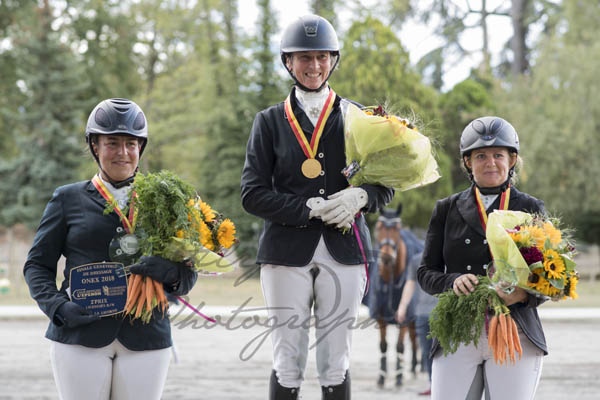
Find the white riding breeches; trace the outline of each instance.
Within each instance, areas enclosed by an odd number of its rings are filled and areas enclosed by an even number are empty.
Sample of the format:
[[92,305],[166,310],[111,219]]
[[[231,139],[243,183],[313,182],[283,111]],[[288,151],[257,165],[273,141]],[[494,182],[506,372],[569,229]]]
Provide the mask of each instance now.
[[521,360],[518,356],[514,366],[510,363],[496,364],[488,347],[487,335],[484,329],[481,335],[477,347],[472,343],[466,346],[461,344],[456,353],[443,356],[441,349],[433,359],[432,374],[432,400],[462,400],[481,399],[483,390],[486,400],[506,399],[515,400],[533,400],[541,375],[543,359],[543,351],[534,345],[519,328],[519,336],[523,352]]
[[60,399],[65,400],[85,399],[90,400],[110,400],[160,399],[162,394],[167,375],[171,354],[170,348],[155,350],[133,351],[126,348],[116,339],[110,344],[100,348],[92,348],[79,345],[65,344],[52,341],[50,349],[52,368]]
[[349,358],[352,328],[357,325],[357,316],[366,285],[365,265],[347,265],[339,263],[333,259],[321,237],[311,262],[304,267],[294,267],[265,264],[261,266],[261,284],[271,326],[277,326],[272,332],[273,358],[273,368],[276,372],[280,386],[291,388],[300,386],[302,382],[309,348],[309,328],[315,326],[315,343],[311,346],[316,346],[316,361],[319,380],[322,386],[338,385],[343,381],[350,362]]

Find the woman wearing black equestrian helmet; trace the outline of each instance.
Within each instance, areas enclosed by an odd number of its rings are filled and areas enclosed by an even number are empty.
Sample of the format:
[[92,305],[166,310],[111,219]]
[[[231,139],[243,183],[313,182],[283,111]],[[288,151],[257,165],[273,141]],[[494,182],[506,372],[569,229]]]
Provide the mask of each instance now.
[[[439,294],[451,288],[458,296],[468,296],[478,282],[477,275],[486,275],[487,267],[492,260],[485,234],[487,215],[495,209],[516,210],[532,213],[544,213],[544,206],[542,201],[519,191],[512,184],[515,177],[515,167],[519,159],[520,144],[517,132],[511,124],[499,117],[491,116],[474,119],[463,131],[460,140],[460,152],[463,164],[472,182],[471,188],[436,202],[427,233],[424,252],[418,274],[418,280],[422,288],[430,294]],[[545,337],[536,307],[544,301],[518,287],[509,294],[498,288],[498,293],[508,307],[519,329],[519,335],[523,351],[522,358],[514,365],[501,365],[495,363],[487,342],[485,329],[477,344],[461,345],[455,353],[444,356],[438,342],[434,341],[431,353],[433,358],[432,375],[432,399],[480,399],[484,391],[488,398],[533,400],[541,373],[542,359],[547,352]]]
[[[50,320],[46,335],[50,342],[52,368],[60,399],[160,399],[167,375],[172,343],[169,318],[156,309],[147,325],[138,320],[125,319],[121,313],[101,317],[71,299],[71,271],[78,267],[110,261],[109,246],[126,231],[134,242],[131,226],[135,227],[135,218],[127,218],[135,214],[119,211],[129,207],[130,189],[138,167],[139,159],[147,143],[148,131],[146,117],[138,105],[129,99],[107,99],[98,104],[90,114],[85,133],[90,150],[99,167],[99,172],[92,179],[63,186],[56,189],[44,212],[24,268],[24,274],[32,296]],[[130,267],[131,272],[149,276],[162,283],[166,293],[185,294],[191,289],[198,275],[188,266],[156,257],[142,257],[140,264]],[[65,257],[64,277],[59,290],[56,286],[57,262],[61,256]],[[107,202],[111,202],[120,213],[103,213]]]
[[[257,263],[261,265],[261,283],[270,318],[282,325],[272,331],[273,361],[269,396],[271,400],[297,400],[307,360],[309,331],[311,316],[316,317],[316,359],[323,400],[350,399],[350,357],[351,331],[346,324],[335,325],[336,318],[356,318],[365,288],[366,278],[362,249],[366,252],[370,250],[369,232],[361,211],[373,212],[391,200],[393,190],[380,186],[366,185],[351,188],[340,171],[345,165],[343,121],[341,107],[347,100],[337,96],[327,82],[339,59],[339,45],[335,31],[329,22],[320,16],[306,15],[295,20],[285,29],[281,41],[281,60],[296,83],[285,101],[260,112],[256,116],[248,144],[241,182],[243,206],[248,212],[264,219],[264,229],[259,240]],[[302,326],[292,327],[284,323],[294,317]],[[345,235],[339,228],[352,231]]]

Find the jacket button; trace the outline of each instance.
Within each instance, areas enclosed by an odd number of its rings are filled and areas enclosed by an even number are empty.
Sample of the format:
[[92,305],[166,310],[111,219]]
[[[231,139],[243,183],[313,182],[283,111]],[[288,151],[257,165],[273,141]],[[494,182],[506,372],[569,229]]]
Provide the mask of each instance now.
[[325,157],[324,156],[324,155],[321,151],[319,154],[318,152],[318,157],[321,158]]
[[483,267],[484,270],[487,270],[487,264],[484,264]]
[[466,239],[465,240],[465,244],[470,244],[470,239],[468,238]]
[[325,190],[324,189],[320,189],[319,191],[319,195],[320,193],[321,195],[325,193]]
[[469,271],[472,269],[471,265],[467,265],[466,269]]
[[484,246],[485,245],[488,243],[486,239],[484,239],[483,242]]
[[324,176],[325,175],[325,171],[323,170],[322,169],[319,173],[320,176]]

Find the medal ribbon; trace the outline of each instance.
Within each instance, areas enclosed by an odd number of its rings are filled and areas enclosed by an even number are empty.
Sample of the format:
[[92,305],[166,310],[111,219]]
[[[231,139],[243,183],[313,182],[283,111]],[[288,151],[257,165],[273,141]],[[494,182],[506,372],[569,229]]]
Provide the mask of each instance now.
[[[487,213],[482,201],[480,192],[476,185],[474,187],[475,193],[478,211],[481,223],[485,233],[487,224]],[[510,195],[510,184],[507,189],[501,194],[499,210],[508,210],[508,207]]]
[[326,101],[322,109],[312,135],[310,145],[292,110],[290,95],[285,99],[285,109],[286,117],[299,144],[307,158],[314,159],[325,124],[332,110],[332,109],[336,94],[331,88]]
[[92,182],[97,190],[106,201],[106,202],[110,204],[119,217],[121,221],[126,232],[130,234],[134,233],[137,217],[138,211],[135,203],[136,193],[133,194],[131,203],[129,209],[129,214],[128,219],[119,207],[114,197],[106,187],[98,175],[95,175],[92,180]]

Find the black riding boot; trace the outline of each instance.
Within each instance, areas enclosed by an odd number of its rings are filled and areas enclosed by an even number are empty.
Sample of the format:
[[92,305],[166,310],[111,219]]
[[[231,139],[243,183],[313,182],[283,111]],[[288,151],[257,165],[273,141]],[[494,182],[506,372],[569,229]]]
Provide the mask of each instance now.
[[348,370],[344,380],[340,385],[326,386],[322,386],[322,400],[351,400],[351,388],[350,375]]
[[275,370],[273,370],[270,379],[269,400],[297,400],[298,398],[299,388],[288,388],[281,386],[278,382]]

